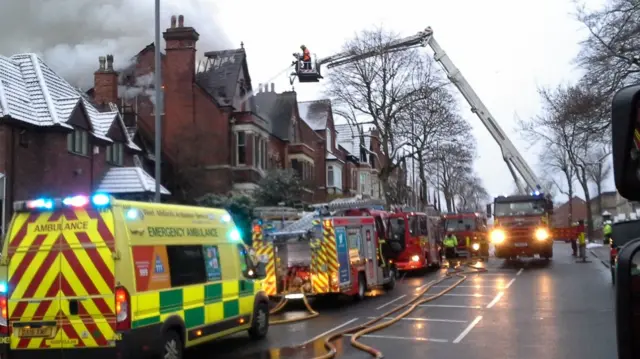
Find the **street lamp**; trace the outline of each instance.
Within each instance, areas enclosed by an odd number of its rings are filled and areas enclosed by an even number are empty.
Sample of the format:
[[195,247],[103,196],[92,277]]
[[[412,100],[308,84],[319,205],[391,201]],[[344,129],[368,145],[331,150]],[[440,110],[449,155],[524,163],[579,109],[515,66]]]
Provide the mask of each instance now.
[[155,202],[160,203],[161,201],[161,155],[162,145],[161,143],[162,135],[161,131],[163,106],[162,88],[160,40],[160,0],[155,0],[155,51],[154,55],[155,59],[155,74],[154,72],[155,92],[155,163]]

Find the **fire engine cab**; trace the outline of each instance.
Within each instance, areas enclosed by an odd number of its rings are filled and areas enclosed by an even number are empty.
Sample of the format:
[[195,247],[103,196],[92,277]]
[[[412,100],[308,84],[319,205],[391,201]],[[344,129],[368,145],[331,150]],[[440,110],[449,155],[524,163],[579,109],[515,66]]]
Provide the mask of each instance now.
[[399,271],[425,271],[429,268],[440,268],[442,264],[442,235],[439,225],[439,217],[438,213],[433,206],[429,206],[426,212],[417,212],[399,209],[389,215],[388,222],[388,236],[391,248],[396,252],[395,256],[395,263]]
[[302,295],[313,296],[339,294],[352,296],[362,300],[368,290],[379,288],[390,290],[395,287],[396,270],[392,262],[384,256],[386,243],[384,237],[383,213],[361,203],[330,203],[318,207],[315,212],[304,215],[301,219],[282,229],[268,234],[264,232],[262,226],[256,222],[253,227],[253,247],[259,260],[266,264],[265,292],[270,296],[277,297],[284,296],[290,299],[298,298]]
[[489,259],[489,247],[488,234],[487,217],[483,213],[475,212],[460,212],[456,213],[447,213],[442,216],[442,222],[445,234],[451,232],[456,236],[458,243],[456,250],[458,256],[465,257],[469,254],[473,257],[479,257],[484,259],[485,261]]

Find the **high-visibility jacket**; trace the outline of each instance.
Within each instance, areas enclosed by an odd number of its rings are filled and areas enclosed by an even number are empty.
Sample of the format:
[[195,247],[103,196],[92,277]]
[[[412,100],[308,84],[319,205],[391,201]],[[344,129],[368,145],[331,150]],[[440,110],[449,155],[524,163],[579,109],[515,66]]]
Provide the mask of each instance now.
[[606,235],[611,235],[612,231],[612,228],[610,224],[605,224],[603,228],[603,233],[606,237]]
[[471,245],[470,241],[470,237],[468,236],[466,236],[465,240],[465,244],[468,249]]
[[449,248],[453,248],[457,247],[458,243],[457,239],[455,235],[451,235],[453,236],[446,236],[443,241],[443,243],[444,247]]
[[310,52],[308,49],[304,49],[303,54],[303,61],[311,61],[311,57]]
[[578,236],[578,242],[581,246],[582,245],[586,244],[586,239],[585,234],[584,232],[580,232]]

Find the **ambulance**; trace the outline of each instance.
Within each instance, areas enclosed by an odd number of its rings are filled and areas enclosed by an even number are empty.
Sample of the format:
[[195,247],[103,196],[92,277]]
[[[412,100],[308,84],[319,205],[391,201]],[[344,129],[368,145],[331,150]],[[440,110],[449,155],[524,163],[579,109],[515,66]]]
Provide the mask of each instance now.
[[166,358],[182,358],[184,349],[241,331],[248,331],[252,339],[265,337],[268,330],[269,314],[268,299],[258,278],[265,268],[253,266],[239,232],[229,214],[223,209],[204,208],[118,200],[103,193],[90,196],[80,195],[57,199],[44,198],[14,203],[14,214],[4,243],[0,260],[0,335],[2,358],[140,358],[148,355]]

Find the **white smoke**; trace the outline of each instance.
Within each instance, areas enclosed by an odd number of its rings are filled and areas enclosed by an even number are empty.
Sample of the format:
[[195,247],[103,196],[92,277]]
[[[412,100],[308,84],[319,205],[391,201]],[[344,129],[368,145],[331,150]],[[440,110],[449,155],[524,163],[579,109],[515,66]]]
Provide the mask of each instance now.
[[[86,89],[93,86],[93,72],[98,69],[98,58],[107,54],[114,54],[114,67],[121,68],[129,66],[131,58],[154,40],[154,0],[0,0],[0,55],[8,56],[24,52],[34,52],[41,56],[48,65],[73,85]],[[211,0],[161,0],[160,28],[163,33],[170,25],[170,15],[185,15],[185,26],[193,26],[200,33],[200,39],[197,45],[199,52],[235,48],[240,45],[233,46],[224,32],[216,22],[218,10]]]

